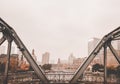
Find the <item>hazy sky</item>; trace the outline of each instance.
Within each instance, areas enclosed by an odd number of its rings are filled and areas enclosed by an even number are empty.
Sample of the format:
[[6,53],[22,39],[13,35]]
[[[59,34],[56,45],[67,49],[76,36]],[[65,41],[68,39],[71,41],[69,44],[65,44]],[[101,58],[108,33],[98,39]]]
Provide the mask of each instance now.
[[0,0],[0,17],[4,19],[9,25],[13,27],[16,32],[17,32],[21,39],[29,50],[30,52],[34,48],[36,54],[41,61],[41,59],[42,54],[46,51],[50,53],[51,59],[56,59],[57,61],[57,58],[67,59],[72,52],[74,56],[79,57],[88,56],[88,49],[87,51],[88,44],[88,40],[94,37],[102,38],[103,36],[112,30],[120,26],[120,0]]

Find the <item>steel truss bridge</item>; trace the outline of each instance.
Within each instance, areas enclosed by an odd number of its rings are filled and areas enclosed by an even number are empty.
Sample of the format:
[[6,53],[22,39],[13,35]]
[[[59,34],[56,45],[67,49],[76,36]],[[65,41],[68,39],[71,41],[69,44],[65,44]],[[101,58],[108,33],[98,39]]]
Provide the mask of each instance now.
[[[107,84],[107,66],[106,68],[107,62],[107,47],[109,47],[109,48],[120,65],[120,57],[116,51],[113,47],[111,43],[112,41],[116,40],[120,40],[120,27],[119,27],[111,32],[104,36],[93,51],[91,53],[85,61],[81,64],[76,72],[71,74],[45,74],[42,69],[36,62],[31,55],[28,50],[19,37],[12,27],[9,26],[5,21],[0,18],[0,31],[3,35],[0,40],[0,45],[1,45],[6,41],[8,42],[7,55],[7,62],[5,67],[5,71],[4,74],[0,74],[0,79],[1,79],[3,84],[9,84],[9,81],[13,81],[14,82],[14,79],[17,79],[18,83],[18,84],[22,84],[18,82],[27,82],[28,84],[32,84],[30,83],[28,82],[33,82],[31,83],[34,84],[36,83],[33,83],[37,81],[38,83],[35,84],[39,84],[79,84],[83,82],[81,80],[80,82],[80,77],[81,77],[85,70],[92,61],[102,48],[104,48],[104,70],[103,79],[101,79],[104,84]],[[13,42],[14,42],[25,57],[29,63],[32,67],[34,71],[34,72],[31,73],[31,72],[12,73],[9,73],[10,56],[11,54],[11,46]],[[19,79],[19,77],[21,77],[23,76],[23,79]],[[62,79],[66,79],[68,81],[66,81]],[[92,83],[86,83],[89,84],[94,84]],[[12,84],[16,84],[14,83],[12,83]],[[20,75],[21,74],[22,74],[24,75]],[[25,77],[27,78],[24,78]]]

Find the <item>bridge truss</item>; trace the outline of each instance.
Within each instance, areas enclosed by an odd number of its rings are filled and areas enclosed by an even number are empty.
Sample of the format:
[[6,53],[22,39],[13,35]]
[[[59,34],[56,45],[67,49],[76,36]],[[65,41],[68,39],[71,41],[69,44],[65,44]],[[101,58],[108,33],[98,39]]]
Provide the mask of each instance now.
[[102,48],[103,46],[104,50],[104,83],[106,84],[107,82],[107,70],[106,66],[107,62],[107,47],[109,47],[111,51],[117,60],[120,65],[120,56],[118,56],[118,54],[114,48],[111,44],[112,41],[116,40],[120,40],[120,27],[118,27],[118,28],[109,33],[103,37],[101,41],[100,41],[96,47],[91,53],[88,57],[81,65],[75,73],[75,74],[70,81],[70,83],[77,83],[78,80],[81,75],[82,75],[84,71],[87,67],[92,61]]
[[[7,84],[8,83],[7,79],[8,81],[8,73],[10,61],[11,47],[12,43],[15,42],[15,43],[19,49],[25,57],[29,63],[32,67],[34,71],[38,77],[40,81],[44,84],[49,84],[50,82],[43,71],[42,70],[42,69],[36,62],[31,55],[26,47],[18,36],[17,34],[12,27],[11,27],[4,21],[0,18],[0,32],[2,32],[3,36],[0,40],[0,45],[2,45],[6,40],[8,43],[7,56],[7,60],[4,76],[4,84]],[[120,57],[116,51],[113,47],[111,43],[112,41],[116,40],[120,40],[120,27],[116,29],[104,36],[101,41],[100,41],[96,47],[91,53],[86,60],[85,60],[74,74],[70,81],[69,80],[69,84],[77,84],[80,77],[84,72],[84,71],[92,61],[102,48],[104,48],[104,83],[107,83],[107,70],[106,66],[107,62],[107,47],[109,47],[111,51],[117,60],[120,65]]]
[[20,39],[16,33],[13,29],[12,27],[11,27],[5,22],[0,18],[0,32],[2,32],[3,36],[0,40],[0,45],[4,42],[5,42],[6,39],[8,43],[7,56],[8,59],[7,60],[5,72],[4,77],[5,75],[4,80],[4,84],[7,84],[8,74],[9,66],[10,62],[10,58],[11,46],[12,42],[14,41],[17,46],[22,53],[25,57],[29,63],[32,67],[39,78],[43,83],[49,83],[48,79],[47,78],[44,74],[44,73],[41,68],[36,62],[31,55],[28,50]]

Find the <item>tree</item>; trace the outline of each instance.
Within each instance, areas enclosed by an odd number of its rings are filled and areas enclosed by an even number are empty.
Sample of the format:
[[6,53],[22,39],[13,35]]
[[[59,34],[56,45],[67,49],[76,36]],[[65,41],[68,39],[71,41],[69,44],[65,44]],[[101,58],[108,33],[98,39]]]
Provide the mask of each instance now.
[[97,71],[102,72],[104,68],[104,66],[100,64],[96,63],[98,64],[94,64],[92,67],[92,72],[96,72]]
[[0,61],[0,73],[5,71],[5,63],[1,63]]
[[30,65],[29,69],[30,71],[34,71],[31,65]]
[[42,64],[42,69],[45,70],[51,70],[52,65],[50,64],[44,64],[43,66]]
[[116,73],[119,78],[120,76],[120,66],[119,64],[116,68]]
[[107,67],[107,74],[108,76],[112,74],[116,74],[116,68],[114,66],[111,66]]

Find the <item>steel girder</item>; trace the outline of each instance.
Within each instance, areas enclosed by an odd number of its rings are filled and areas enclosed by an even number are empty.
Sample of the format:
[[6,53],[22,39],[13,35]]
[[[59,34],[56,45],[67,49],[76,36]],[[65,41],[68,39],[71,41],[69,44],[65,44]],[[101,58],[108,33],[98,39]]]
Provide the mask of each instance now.
[[[10,55],[11,43],[13,40],[17,46],[25,57],[29,63],[32,67],[35,72],[39,78],[44,84],[48,84],[49,82],[47,78],[42,70],[42,69],[36,62],[31,55],[26,47],[16,33],[13,29],[12,27],[11,27],[4,21],[0,18],[0,32],[2,32],[3,36],[0,40],[0,46],[6,39],[8,42],[8,46],[9,44],[8,49],[8,57]],[[5,68],[7,68],[5,72],[5,81],[7,79],[8,69],[8,64],[7,67]],[[5,82],[4,84],[6,84]],[[9,61],[8,62],[9,64]]]
[[[14,28],[12,28],[5,22],[0,18],[0,32],[4,33],[3,34],[3,36],[0,40],[0,46],[6,39],[8,42],[8,54],[7,52],[8,58],[9,59],[11,47],[12,40],[13,41],[15,42],[17,46],[26,58],[34,70],[37,75],[44,84],[49,84],[49,81],[42,70],[40,66],[38,66],[34,59],[33,59],[31,55],[21,40],[13,29]],[[99,52],[103,46],[105,49],[104,54],[106,57],[106,47],[108,46],[119,63],[120,63],[120,58],[117,53],[116,53],[114,48],[112,47],[111,42],[113,40],[119,40],[120,38],[120,27],[118,27],[118,28],[109,33],[103,37],[101,41],[100,41],[96,47],[91,53],[88,57],[81,65],[75,73],[73,77],[72,78],[69,83],[72,84],[76,84],[78,79],[79,79],[79,78],[83,73],[84,71],[91,62]],[[5,67],[7,68],[5,72],[5,80],[7,80],[8,68],[9,65],[8,65]],[[106,64],[106,62],[104,59],[104,63]],[[104,68],[105,70],[106,71],[106,67]],[[9,60],[8,60],[8,64],[9,64]],[[104,79],[106,80],[106,76]],[[104,58],[106,58],[105,56]],[[106,72],[104,73],[106,74]],[[6,81],[5,83],[7,83]]]
[[[114,56],[115,54],[115,57],[120,64],[120,58],[115,51],[111,44],[112,39],[113,40],[118,40],[116,39],[120,38],[120,27],[119,27],[117,28],[103,37],[101,41],[100,41],[96,47],[91,53],[88,57],[81,65],[75,73],[71,80],[70,79],[70,83],[77,83],[77,81],[79,78],[83,73],[87,67],[99,52],[103,46],[104,47],[105,45],[109,46],[109,47],[112,52]],[[104,68],[105,70],[106,72],[106,68]],[[106,55],[105,52],[104,55]],[[104,62],[105,64],[107,63],[105,62]],[[106,80],[105,77],[104,79]]]

